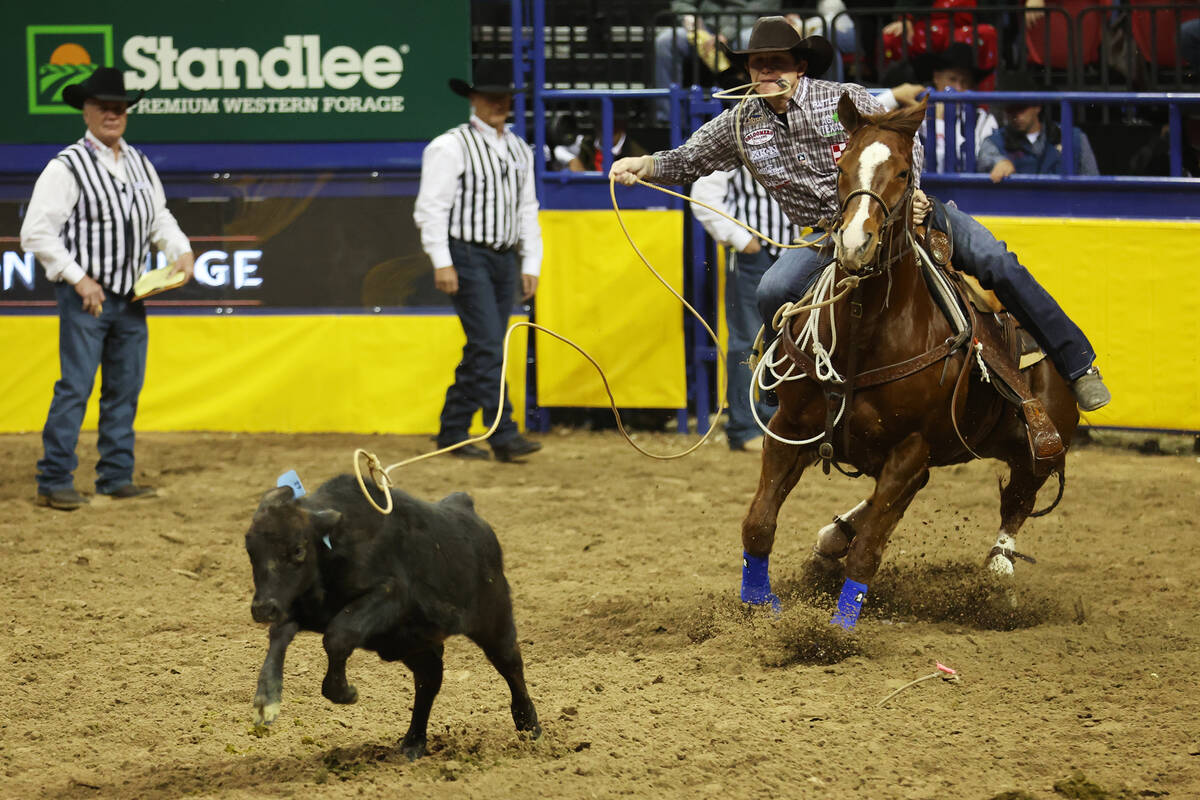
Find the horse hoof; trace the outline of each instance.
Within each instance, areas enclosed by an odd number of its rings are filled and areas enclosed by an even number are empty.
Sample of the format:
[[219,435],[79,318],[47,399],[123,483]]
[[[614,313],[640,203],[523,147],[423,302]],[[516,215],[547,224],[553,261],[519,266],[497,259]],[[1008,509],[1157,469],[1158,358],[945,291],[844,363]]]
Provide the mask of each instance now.
[[1014,563],[1012,559],[1002,554],[996,554],[989,559],[988,568],[992,573],[1004,578],[1011,578],[1014,574]]
[[769,591],[767,593],[758,595],[750,595],[743,593],[741,599],[744,605],[753,608],[760,608],[769,605],[773,615],[778,616],[781,614],[782,606],[778,596]]

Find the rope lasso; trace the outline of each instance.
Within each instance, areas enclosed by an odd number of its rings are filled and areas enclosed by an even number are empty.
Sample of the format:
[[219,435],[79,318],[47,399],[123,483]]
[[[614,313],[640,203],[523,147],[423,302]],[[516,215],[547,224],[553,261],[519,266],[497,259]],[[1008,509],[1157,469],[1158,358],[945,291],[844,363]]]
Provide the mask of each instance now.
[[[370,504],[380,513],[389,514],[394,506],[389,488],[393,485],[390,475],[392,470],[488,439],[499,425],[502,414],[511,336],[517,328],[526,327],[542,331],[576,349],[595,367],[602,381],[620,433],[633,448],[643,455],[659,460],[672,460],[688,455],[707,442],[716,429],[715,421],[702,438],[681,452],[663,455],[648,452],[632,440],[625,428],[603,369],[589,354],[569,339],[535,323],[526,321],[514,323],[507,331],[502,346],[503,358],[501,367],[499,397],[496,416],[486,432],[445,447],[407,459],[385,467],[376,455],[358,447],[354,453],[354,471],[359,487]],[[718,354],[719,398],[718,416],[725,411],[728,376],[725,367],[726,357],[717,335],[703,318],[654,268],[635,243],[624,222],[615,194],[615,179],[610,177],[610,196],[615,214],[622,231],[634,252],[646,267],[699,322],[714,343]],[[733,222],[769,244],[786,249],[815,247],[830,236],[828,230],[816,239],[792,244],[778,242],[720,210],[682,194],[635,178],[636,183],[701,206]],[[367,488],[363,473],[364,461],[367,473],[375,485],[384,495],[386,507],[377,504]],[[739,98],[743,101],[751,97],[769,97],[785,94],[789,87],[782,79],[776,82],[782,87],[775,93],[744,95]],[[712,96],[722,99],[737,99],[726,92],[759,85],[753,82]]]

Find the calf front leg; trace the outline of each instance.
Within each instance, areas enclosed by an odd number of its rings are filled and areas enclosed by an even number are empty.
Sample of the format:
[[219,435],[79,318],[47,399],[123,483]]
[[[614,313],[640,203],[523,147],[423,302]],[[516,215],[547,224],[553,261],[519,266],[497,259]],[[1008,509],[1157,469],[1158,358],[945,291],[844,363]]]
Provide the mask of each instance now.
[[380,587],[350,603],[330,621],[326,628],[323,640],[328,662],[327,671],[322,683],[322,694],[332,702],[340,704],[354,703],[357,699],[357,689],[346,681],[345,665],[350,655],[370,637],[395,627],[402,613],[403,602],[391,585]]
[[298,623],[291,621],[272,625],[269,630],[269,646],[267,655],[261,668],[254,702],[254,724],[259,725],[272,723],[278,716],[281,704],[283,663],[286,650],[299,629]]
[[411,761],[426,755],[427,725],[433,702],[440,689],[443,678],[443,646],[439,644],[433,648],[404,656],[402,660],[413,673],[414,683],[414,704],[409,728],[400,744],[401,751]]

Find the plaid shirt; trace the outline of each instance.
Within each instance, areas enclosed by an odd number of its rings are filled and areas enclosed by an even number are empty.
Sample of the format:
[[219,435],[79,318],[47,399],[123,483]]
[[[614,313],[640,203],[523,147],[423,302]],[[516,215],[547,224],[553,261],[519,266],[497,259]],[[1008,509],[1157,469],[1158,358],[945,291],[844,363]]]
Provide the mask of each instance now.
[[[833,220],[839,212],[835,166],[849,136],[837,119],[837,105],[843,93],[849,93],[859,111],[866,114],[882,113],[885,109],[869,92],[855,84],[843,84],[802,77],[796,93],[789,99],[785,125],[761,97],[747,101],[741,125],[743,147],[739,148],[735,136],[735,105],[703,125],[680,148],[654,153],[653,183],[684,184],[716,171],[733,169],[743,165],[743,153],[759,179],[793,222],[802,226],[817,226],[820,220]],[[915,184],[918,188],[924,151],[918,137],[914,137],[913,170]]]

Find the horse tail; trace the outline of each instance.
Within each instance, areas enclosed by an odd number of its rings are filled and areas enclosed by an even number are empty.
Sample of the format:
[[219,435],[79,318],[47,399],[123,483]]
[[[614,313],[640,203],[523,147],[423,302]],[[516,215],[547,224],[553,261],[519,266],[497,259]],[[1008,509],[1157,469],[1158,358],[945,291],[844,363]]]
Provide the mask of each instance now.
[[1046,508],[1042,510],[1031,512],[1028,516],[1033,517],[1045,516],[1057,507],[1063,496],[1065,487],[1065,465],[1055,470],[1058,477],[1058,490],[1057,495],[1053,502]]

